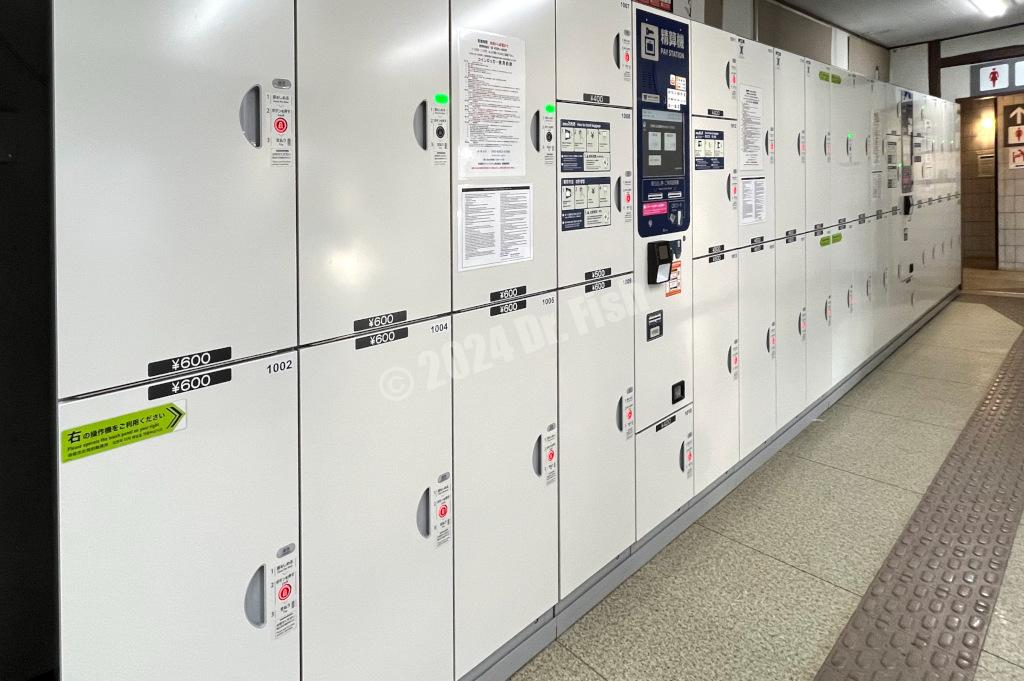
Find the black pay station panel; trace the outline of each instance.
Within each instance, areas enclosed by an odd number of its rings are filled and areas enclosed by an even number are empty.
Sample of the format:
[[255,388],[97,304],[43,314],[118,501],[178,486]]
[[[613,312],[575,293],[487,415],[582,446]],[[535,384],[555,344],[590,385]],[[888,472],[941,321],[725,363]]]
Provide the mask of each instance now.
[[688,230],[690,223],[690,200],[687,174],[689,165],[689,27],[674,20],[641,10],[636,10],[636,59],[635,63],[637,124],[638,180],[637,188],[639,197],[638,232],[642,238]]

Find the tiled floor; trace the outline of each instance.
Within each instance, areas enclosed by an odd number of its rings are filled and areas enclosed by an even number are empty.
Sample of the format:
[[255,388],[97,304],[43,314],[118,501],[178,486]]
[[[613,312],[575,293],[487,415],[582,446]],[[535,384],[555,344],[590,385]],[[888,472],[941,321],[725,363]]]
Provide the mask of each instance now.
[[963,268],[963,291],[977,291],[982,290],[1002,292],[1024,293],[1024,272],[1020,271],[994,270],[985,269]]
[[[761,469],[518,673],[513,681],[763,681],[812,679],[987,387],[1005,355],[1023,329],[983,304],[956,302]],[[1024,681],[1024,539],[1019,538],[976,677],[980,681]]]

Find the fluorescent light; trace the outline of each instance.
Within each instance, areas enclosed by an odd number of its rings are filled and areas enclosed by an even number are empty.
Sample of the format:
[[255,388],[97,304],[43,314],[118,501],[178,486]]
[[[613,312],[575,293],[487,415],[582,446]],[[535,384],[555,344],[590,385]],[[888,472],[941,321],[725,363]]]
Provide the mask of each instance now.
[[1007,8],[1005,0],[970,0],[977,10],[988,17],[999,17],[1005,14]]

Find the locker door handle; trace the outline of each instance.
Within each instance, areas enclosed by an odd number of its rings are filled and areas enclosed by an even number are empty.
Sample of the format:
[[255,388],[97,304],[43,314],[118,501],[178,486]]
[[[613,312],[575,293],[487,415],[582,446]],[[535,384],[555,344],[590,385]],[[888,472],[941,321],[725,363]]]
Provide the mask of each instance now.
[[423,100],[418,104],[414,114],[413,125],[413,129],[416,140],[419,147],[424,150],[428,149],[427,134],[427,101]]
[[540,152],[540,112],[539,110],[534,113],[531,124],[531,142],[536,151]]
[[613,54],[614,62],[617,68],[621,70],[621,34],[617,33],[614,38],[613,43]]
[[727,352],[727,368],[730,374],[734,373],[733,372],[733,363],[732,361],[733,349],[732,345],[730,345]]
[[542,468],[542,441],[543,435],[539,435],[536,440],[533,450],[532,463],[534,472],[536,476],[541,477],[543,473]]
[[848,290],[847,301],[849,310],[852,312],[853,308],[853,287],[851,286]]
[[886,292],[888,290],[887,283],[887,279],[888,269],[886,268],[883,272],[883,288]]
[[871,284],[872,282],[871,277],[868,277],[866,281],[866,296],[870,302],[871,296]]
[[823,153],[826,159],[826,160],[830,160],[829,153],[829,133],[826,133],[823,139]]
[[769,140],[770,132],[766,129],[764,139],[764,147],[766,155],[770,155],[769,146]]
[[262,628],[266,623],[266,565],[261,565],[250,579],[245,592],[243,605],[245,616],[251,625],[257,628]]
[[429,538],[430,534],[430,489],[429,487],[424,490],[417,505],[416,521],[419,534],[425,538]]
[[771,351],[771,327],[768,327],[766,334],[766,350],[770,355]]
[[687,472],[686,471],[686,448],[687,444],[684,440],[680,448],[680,468],[683,473]]
[[727,60],[725,67],[725,78],[727,89],[731,90],[732,86],[731,77],[731,62]]
[[622,211],[622,178],[620,177],[616,179],[615,192],[615,202],[617,211],[621,213]]
[[617,429],[621,432],[623,432],[624,425],[623,420],[623,410],[624,398],[620,396],[617,403],[616,412],[616,423]]
[[798,156],[802,158],[803,156],[801,142],[804,132],[799,132],[797,136],[796,144],[797,148]]
[[731,203],[732,200],[732,193],[731,172],[727,176],[726,186],[727,198]]
[[243,134],[249,143],[255,148],[261,148],[261,89],[259,85],[255,85],[244,94],[239,109],[239,121]]

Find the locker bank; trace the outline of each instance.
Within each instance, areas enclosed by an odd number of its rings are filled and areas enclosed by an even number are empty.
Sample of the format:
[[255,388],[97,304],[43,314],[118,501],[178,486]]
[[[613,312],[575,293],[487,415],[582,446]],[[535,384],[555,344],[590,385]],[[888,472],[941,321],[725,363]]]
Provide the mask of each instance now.
[[[599,681],[603,679],[1024,679],[1021,552],[1011,550],[1021,518],[1024,280],[1018,280],[1016,216],[1024,107],[1024,8],[1012,1],[859,3],[758,0],[400,0],[382,4],[324,0],[13,0],[0,9],[0,202],[4,235],[4,363],[0,494],[7,596],[0,620],[0,681]],[[990,236],[995,268],[976,264]]]

